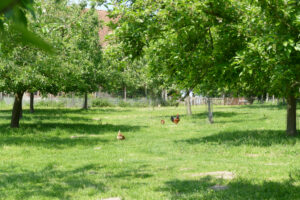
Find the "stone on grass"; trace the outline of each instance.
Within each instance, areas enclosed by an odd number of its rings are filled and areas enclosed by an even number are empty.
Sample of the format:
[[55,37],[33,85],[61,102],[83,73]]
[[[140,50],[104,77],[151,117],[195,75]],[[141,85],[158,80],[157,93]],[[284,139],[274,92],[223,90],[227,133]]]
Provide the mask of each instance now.
[[208,172],[202,173],[192,174],[193,177],[197,177],[212,176],[216,178],[229,179],[233,179],[234,177],[234,173],[226,171],[217,171],[215,172]]
[[96,147],[93,149],[98,150],[102,149],[100,148],[102,147]]
[[216,185],[209,188],[216,191],[224,190],[228,189],[228,186],[224,185]]

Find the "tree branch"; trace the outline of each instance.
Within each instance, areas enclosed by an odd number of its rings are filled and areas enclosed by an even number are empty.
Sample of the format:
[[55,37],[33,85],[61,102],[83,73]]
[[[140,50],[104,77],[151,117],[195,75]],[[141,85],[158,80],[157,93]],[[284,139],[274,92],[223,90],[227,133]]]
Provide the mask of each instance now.
[[15,6],[19,4],[20,4],[20,0],[12,0],[9,4],[0,10],[0,14],[3,14],[10,10]]

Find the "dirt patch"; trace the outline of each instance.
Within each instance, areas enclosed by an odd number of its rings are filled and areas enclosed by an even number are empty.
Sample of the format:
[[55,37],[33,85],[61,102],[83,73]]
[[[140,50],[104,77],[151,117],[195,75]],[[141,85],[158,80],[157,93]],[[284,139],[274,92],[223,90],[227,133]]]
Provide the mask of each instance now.
[[218,171],[214,172],[210,172],[200,173],[192,174],[193,177],[199,177],[208,176],[212,176],[216,178],[229,179],[233,179],[235,177],[234,173],[226,171]]

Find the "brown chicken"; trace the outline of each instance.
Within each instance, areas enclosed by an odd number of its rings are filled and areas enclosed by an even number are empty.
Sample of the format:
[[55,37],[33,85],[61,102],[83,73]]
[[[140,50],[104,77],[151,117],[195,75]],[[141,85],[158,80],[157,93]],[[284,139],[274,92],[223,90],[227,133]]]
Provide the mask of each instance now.
[[120,129],[117,136],[118,141],[119,140],[124,140],[125,138],[125,136],[121,134]]
[[161,120],[161,124],[164,125],[165,124],[165,120]]
[[175,118],[175,116],[171,116],[171,121],[177,125],[179,123],[180,119],[179,115],[177,114]]

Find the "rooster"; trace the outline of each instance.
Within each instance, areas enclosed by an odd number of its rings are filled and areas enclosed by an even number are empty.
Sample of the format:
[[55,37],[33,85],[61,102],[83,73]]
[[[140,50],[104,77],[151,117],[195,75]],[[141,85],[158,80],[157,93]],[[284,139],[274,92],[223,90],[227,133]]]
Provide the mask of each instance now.
[[125,136],[121,134],[120,129],[117,136],[118,141],[119,140],[124,140],[125,138]]
[[175,116],[171,116],[171,121],[177,125],[179,123],[180,119],[178,113],[175,118]]

